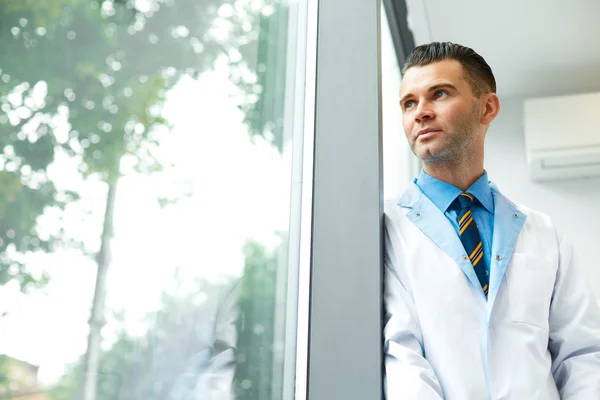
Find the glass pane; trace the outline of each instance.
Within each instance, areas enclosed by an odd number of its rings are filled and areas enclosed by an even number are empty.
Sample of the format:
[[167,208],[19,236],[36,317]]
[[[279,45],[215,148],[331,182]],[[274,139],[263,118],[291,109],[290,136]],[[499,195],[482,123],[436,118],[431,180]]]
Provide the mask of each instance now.
[[284,357],[293,354],[296,286],[287,284],[299,267],[287,257],[296,244],[290,237],[298,237],[291,177],[298,164],[291,149],[294,135],[301,135],[298,98],[304,71],[299,62],[305,49],[295,43],[300,4],[269,0],[8,0],[1,2],[0,123],[0,398],[73,399],[282,399],[285,379],[293,378],[294,363]]
[[411,151],[405,137],[402,122],[401,110],[399,106],[399,93],[401,78],[401,70],[395,50],[385,9],[382,3],[381,10],[382,14],[381,23],[381,52],[382,74],[382,105],[383,147],[384,199],[398,199],[404,189],[418,170],[418,160]]

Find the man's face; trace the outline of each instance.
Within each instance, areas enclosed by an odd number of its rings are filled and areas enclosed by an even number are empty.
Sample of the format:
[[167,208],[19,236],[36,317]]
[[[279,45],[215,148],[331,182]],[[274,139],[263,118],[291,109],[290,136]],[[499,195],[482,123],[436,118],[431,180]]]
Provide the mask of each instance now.
[[460,63],[454,60],[444,60],[426,66],[409,68],[405,73],[401,83],[400,94],[400,103],[403,113],[403,127],[412,151],[426,163],[450,163],[467,156],[470,151],[480,151],[473,146],[480,133],[480,102],[473,94],[471,87],[464,77],[463,69]]

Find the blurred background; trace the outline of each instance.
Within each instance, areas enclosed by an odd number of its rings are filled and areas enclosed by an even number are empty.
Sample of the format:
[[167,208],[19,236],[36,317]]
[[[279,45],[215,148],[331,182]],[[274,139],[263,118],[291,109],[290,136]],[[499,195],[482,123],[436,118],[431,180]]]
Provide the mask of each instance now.
[[9,0],[0,2],[0,105],[0,398],[53,399],[144,399],[233,398],[266,399],[282,388],[283,339],[291,173],[291,135],[283,129],[286,81],[292,74],[286,64],[296,52],[289,34],[288,2],[245,0]]

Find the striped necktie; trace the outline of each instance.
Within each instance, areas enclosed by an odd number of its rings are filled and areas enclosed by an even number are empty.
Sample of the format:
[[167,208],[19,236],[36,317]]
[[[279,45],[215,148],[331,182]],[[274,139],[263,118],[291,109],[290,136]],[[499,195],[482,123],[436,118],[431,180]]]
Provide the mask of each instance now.
[[489,287],[488,277],[486,272],[485,263],[483,259],[483,248],[480,234],[471,212],[471,208],[474,198],[471,194],[463,193],[457,197],[456,201],[459,205],[458,222],[460,239],[462,243],[479,280],[483,291],[487,299]]

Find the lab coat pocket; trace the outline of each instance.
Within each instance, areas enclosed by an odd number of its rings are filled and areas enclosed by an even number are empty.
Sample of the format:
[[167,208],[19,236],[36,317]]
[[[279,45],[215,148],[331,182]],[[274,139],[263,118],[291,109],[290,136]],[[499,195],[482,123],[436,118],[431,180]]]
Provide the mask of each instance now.
[[511,259],[506,272],[508,291],[510,302],[510,309],[512,320],[516,322],[524,322],[544,329],[549,331],[549,310],[554,284],[554,269],[549,261],[537,256],[517,253],[512,255]]

